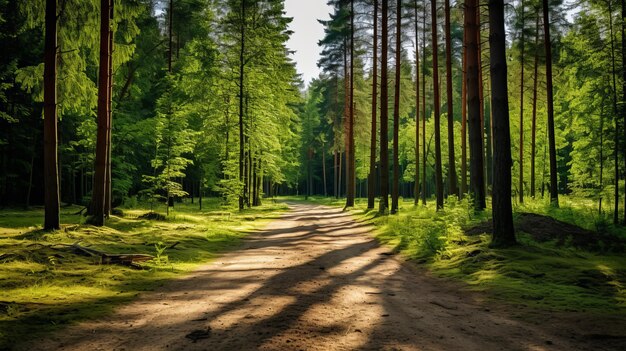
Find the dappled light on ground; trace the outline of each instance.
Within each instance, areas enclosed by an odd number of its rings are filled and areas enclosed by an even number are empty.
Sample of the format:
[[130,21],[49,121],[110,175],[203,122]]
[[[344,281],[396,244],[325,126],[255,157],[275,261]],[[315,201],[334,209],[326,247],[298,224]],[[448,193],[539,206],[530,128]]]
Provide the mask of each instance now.
[[118,309],[116,313],[100,320],[78,324],[28,349],[48,350],[63,347],[74,350],[113,349],[152,350],[174,349],[179,350],[340,350],[362,349],[379,350],[428,350],[475,349],[568,350],[577,349],[578,345],[562,335],[556,335],[552,329],[511,318],[512,311],[490,307],[456,285],[431,278],[418,269],[401,262],[388,249],[379,246],[369,234],[371,230],[365,223],[354,221],[348,213],[322,206],[291,204],[292,210],[263,230],[254,233],[239,251],[227,254],[183,279],[173,281],[157,291],[143,294],[136,302]]

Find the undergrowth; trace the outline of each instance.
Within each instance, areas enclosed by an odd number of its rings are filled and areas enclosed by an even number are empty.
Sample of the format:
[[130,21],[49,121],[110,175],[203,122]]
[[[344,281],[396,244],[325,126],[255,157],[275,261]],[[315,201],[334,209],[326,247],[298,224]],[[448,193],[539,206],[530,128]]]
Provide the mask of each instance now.
[[[286,205],[273,203],[241,212],[235,209],[221,206],[213,199],[205,199],[202,212],[197,209],[197,204],[178,203],[169,217],[162,221],[139,219],[150,207],[123,208],[124,217],[113,217],[101,228],[83,224],[86,219],[76,214],[80,207],[66,207],[62,209],[62,230],[43,233],[40,224],[44,215],[42,209],[0,211],[0,349],[7,349],[35,336],[80,320],[97,318],[109,312],[115,306],[133,299],[141,292],[154,289],[168,280],[190,271],[214,257],[219,252],[234,247],[247,232],[260,226],[286,209]],[[74,254],[67,246],[76,243],[109,253],[135,253],[150,254],[156,257],[140,270],[118,265],[100,265],[98,259]]]

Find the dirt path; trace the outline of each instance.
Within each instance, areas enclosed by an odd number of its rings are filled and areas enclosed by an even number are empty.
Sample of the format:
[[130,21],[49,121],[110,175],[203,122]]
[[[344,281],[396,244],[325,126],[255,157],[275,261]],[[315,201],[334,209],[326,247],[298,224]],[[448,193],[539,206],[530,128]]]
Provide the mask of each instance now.
[[[370,228],[337,209],[313,205],[291,204],[292,210],[263,231],[252,235],[241,250],[227,254],[185,278],[170,283],[157,291],[144,294],[133,303],[118,309],[116,313],[98,322],[86,322],[69,328],[29,349],[55,350],[278,350],[576,350],[596,347],[565,336],[570,325],[560,325],[545,315],[547,323],[526,323],[509,317],[505,309],[488,308],[469,294],[448,283],[432,278],[391,255],[388,249],[379,246],[368,233]],[[555,330],[565,331],[556,336]]]

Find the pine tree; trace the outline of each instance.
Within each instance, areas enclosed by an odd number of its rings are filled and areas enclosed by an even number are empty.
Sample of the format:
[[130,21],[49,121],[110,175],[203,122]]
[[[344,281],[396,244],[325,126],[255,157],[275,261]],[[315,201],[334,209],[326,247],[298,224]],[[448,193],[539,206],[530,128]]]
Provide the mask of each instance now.
[[59,185],[58,162],[58,151],[57,128],[58,119],[57,114],[57,5],[56,0],[46,0],[45,18],[44,83],[44,162],[45,196],[45,211],[44,230],[53,230],[60,229],[60,204]]
[[504,23],[504,0],[489,0],[490,55],[491,94],[491,105],[493,109],[492,121],[493,119],[494,159],[492,201],[493,223],[493,233],[491,247],[505,247],[516,243],[514,232],[511,199],[511,171],[512,163],[509,118],[509,109],[507,80],[508,76],[507,69],[505,28]]

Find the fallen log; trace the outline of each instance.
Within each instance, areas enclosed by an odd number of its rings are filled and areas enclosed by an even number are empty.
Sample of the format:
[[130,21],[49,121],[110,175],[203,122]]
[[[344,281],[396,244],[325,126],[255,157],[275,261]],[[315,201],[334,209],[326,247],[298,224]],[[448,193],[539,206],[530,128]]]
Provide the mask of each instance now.
[[76,252],[85,256],[94,257],[100,257],[100,264],[118,264],[135,267],[136,268],[140,268],[142,267],[136,264],[138,262],[143,262],[148,261],[154,259],[154,256],[147,254],[111,254],[87,247],[82,246],[77,243],[70,245]]

